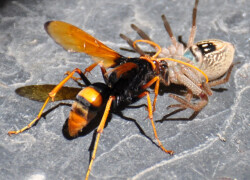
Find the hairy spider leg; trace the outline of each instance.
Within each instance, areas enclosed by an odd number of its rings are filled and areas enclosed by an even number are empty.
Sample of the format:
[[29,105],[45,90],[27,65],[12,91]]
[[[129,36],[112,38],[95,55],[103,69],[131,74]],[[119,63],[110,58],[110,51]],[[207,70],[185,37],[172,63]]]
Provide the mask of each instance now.
[[140,49],[137,45],[133,46],[133,41],[129,38],[123,34],[120,34],[120,37],[126,41],[134,50],[142,56],[146,56],[145,55],[144,51]]

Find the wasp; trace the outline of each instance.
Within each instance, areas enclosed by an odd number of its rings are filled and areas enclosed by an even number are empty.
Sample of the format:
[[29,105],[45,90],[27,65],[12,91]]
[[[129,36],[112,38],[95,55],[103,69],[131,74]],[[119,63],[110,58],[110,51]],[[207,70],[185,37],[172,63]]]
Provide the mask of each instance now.
[[[165,152],[172,155],[174,152],[171,150],[167,150],[162,144],[158,137],[153,118],[153,113],[157,99],[160,81],[160,75],[163,67],[159,62],[157,58],[161,51],[156,52],[154,56],[142,56],[134,58],[125,57],[105,45],[98,40],[82,30],[68,23],[60,21],[48,21],[44,26],[46,31],[52,39],[66,50],[70,52],[78,52],[85,53],[91,56],[95,63],[86,68],[84,72],[77,68],[70,72],[66,72],[67,75],[49,94],[36,118],[23,128],[16,131],[9,131],[8,134],[18,134],[30,128],[40,119],[45,108],[50,100],[54,101],[56,95],[68,80],[72,79],[77,80],[81,79],[86,86],[76,95],[76,100],[72,105],[66,127],[70,137],[75,137],[96,117],[101,113],[103,113],[100,123],[97,129],[97,135],[90,163],[86,175],[86,179],[88,179],[93,162],[94,161],[100,137],[106,123],[110,111],[116,111],[133,103],[144,97],[147,97],[147,107],[148,115],[152,125],[155,137],[158,143],[158,146]],[[85,73],[89,72],[98,65],[101,70],[104,82],[91,83],[85,75]],[[154,92],[155,95],[153,104],[151,103],[150,94],[147,89],[155,83]],[[134,46],[137,47],[136,43],[141,41],[151,44],[155,44],[149,41],[139,40],[134,42]],[[75,73],[79,74],[80,78],[73,77]]]
[[[154,135],[159,147],[165,152],[172,155],[174,151],[165,149],[158,137],[156,129],[154,124],[153,117],[159,89],[160,81],[167,81],[167,77],[170,76],[172,70],[169,62],[173,63],[181,64],[179,66],[187,68],[195,74],[201,73],[200,78],[207,77],[206,73],[190,63],[178,60],[179,56],[168,56],[162,48],[149,39],[143,37],[143,40],[139,40],[132,42],[133,48],[142,53],[140,57],[131,58],[123,56],[108,47],[92,36],[80,29],[68,23],[60,21],[48,21],[44,26],[46,31],[52,39],[66,50],[70,52],[76,52],[85,53],[92,57],[95,63],[86,68],[84,72],[77,68],[70,72],[67,72],[67,76],[50,92],[36,118],[23,128],[16,131],[8,131],[9,135],[14,134],[18,134],[30,128],[40,119],[45,108],[50,100],[54,101],[56,95],[69,79],[79,80],[73,75],[76,73],[80,76],[80,80],[82,80],[86,86],[77,95],[76,100],[72,105],[67,124],[67,130],[70,137],[75,137],[93,120],[101,113],[103,113],[100,123],[97,129],[97,134],[92,155],[86,175],[86,179],[88,179],[96,154],[99,140],[104,128],[110,112],[114,112],[122,107],[126,107],[144,97],[147,97],[147,109],[149,118],[153,127]],[[104,82],[91,83],[85,74],[97,66],[100,66]],[[143,53],[137,45],[138,42],[144,42],[154,46],[157,52],[153,55],[147,55]],[[154,100],[151,104],[150,94],[147,89],[154,84]],[[198,86],[203,91],[204,87]]]
[[[192,19],[192,25],[190,35],[187,43],[178,42],[172,31],[169,23],[164,15],[161,16],[166,30],[171,40],[172,44],[168,47],[161,47],[152,41],[152,39],[142,30],[132,23],[131,27],[146,41],[150,41],[155,50],[160,52],[157,59],[161,66],[160,80],[164,85],[169,86],[171,83],[185,86],[187,89],[187,93],[185,99],[173,94],[168,95],[180,103],[181,104],[174,104],[167,107],[171,108],[176,107],[183,109],[190,108],[197,112],[198,112],[208,104],[208,96],[212,95],[211,87],[219,85],[228,82],[234,65],[233,63],[235,48],[231,43],[216,39],[212,39],[204,40],[194,43],[194,40],[197,28],[196,23],[197,9],[199,0],[196,0],[193,10]],[[147,54],[137,46],[133,46],[133,41],[125,35],[121,34],[121,37],[126,40],[131,47],[143,57]],[[192,104],[191,100],[193,96],[197,96],[201,101]],[[170,60],[171,58],[182,61],[182,63]],[[191,65],[193,66],[187,66],[187,64]],[[198,68],[198,72],[197,70],[194,66]]]
[[[125,107],[135,102],[144,97],[147,97],[147,107],[148,115],[152,125],[155,137],[158,143],[158,146],[165,152],[172,155],[174,151],[165,149],[158,137],[153,118],[153,113],[159,89],[161,66],[157,59],[160,50],[154,55],[150,57],[146,56],[131,58],[123,56],[111,49],[84,31],[68,23],[60,21],[48,21],[44,26],[46,31],[52,39],[66,50],[70,52],[78,52],[85,53],[91,56],[95,63],[86,68],[84,72],[77,68],[70,72],[66,72],[67,75],[49,94],[36,118],[23,128],[16,131],[9,131],[8,134],[18,134],[30,128],[40,119],[45,108],[50,100],[54,101],[56,95],[69,79],[80,80],[74,76],[75,73],[79,74],[80,78],[86,86],[76,95],[76,100],[72,105],[66,127],[70,137],[75,137],[96,117],[101,113],[103,113],[100,123],[97,129],[97,134],[91,160],[86,175],[86,179],[88,179],[96,153],[100,137],[106,123],[110,111],[115,111],[121,107]],[[104,81],[104,82],[91,83],[85,75],[86,72],[90,72],[96,65],[100,67]],[[155,96],[153,106],[147,89],[155,83],[154,92]],[[140,41],[134,41],[135,46]]]
[[[76,100],[72,105],[66,127],[70,137],[76,137],[95,117],[101,113],[103,113],[100,123],[97,129],[97,135],[91,159],[88,170],[86,174],[86,179],[88,179],[93,162],[94,161],[100,137],[106,123],[110,111],[116,111],[133,103],[144,97],[147,97],[147,107],[148,115],[152,125],[155,137],[158,143],[158,146],[165,152],[172,155],[174,151],[165,149],[158,137],[153,118],[153,113],[159,89],[160,77],[160,73],[163,68],[157,59],[160,51],[151,57],[147,56],[143,56],[135,58],[131,58],[123,56],[108,47],[84,31],[68,23],[60,21],[48,21],[44,26],[46,31],[52,39],[66,50],[70,52],[78,52],[85,53],[91,56],[95,63],[86,68],[84,72],[77,68],[70,72],[66,72],[67,75],[49,94],[36,118],[23,128],[16,131],[9,131],[8,134],[18,134],[30,128],[40,119],[45,108],[50,100],[54,101],[56,95],[66,82],[71,79],[80,80],[74,76],[75,73],[79,74],[80,78],[86,86],[76,95]],[[91,83],[84,73],[90,72],[96,65],[100,67],[104,81],[104,82]],[[148,88],[155,83],[154,92],[155,95],[153,105],[152,105],[148,89]],[[140,40],[134,42],[135,48],[137,42],[140,42]],[[148,40],[147,43],[152,44]]]

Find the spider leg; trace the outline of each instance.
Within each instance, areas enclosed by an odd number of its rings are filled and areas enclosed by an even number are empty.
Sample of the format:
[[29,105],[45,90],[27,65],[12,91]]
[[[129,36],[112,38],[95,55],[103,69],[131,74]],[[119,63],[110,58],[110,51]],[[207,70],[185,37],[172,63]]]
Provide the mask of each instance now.
[[136,24],[131,24],[131,28],[137,32],[140,37],[146,40],[152,41],[150,37],[142,30],[135,25]]
[[[134,24],[131,24],[131,28],[137,32],[138,34],[142,39],[154,42],[146,33]],[[155,46],[151,44],[150,44],[157,52],[158,50],[159,49]]]
[[127,42],[129,45],[131,47],[138,53],[142,56],[146,55],[145,54],[143,50],[141,50],[135,43],[135,47],[133,44],[133,41],[128,37],[123,34],[120,34],[120,37],[126,41],[127,41]]
[[187,48],[190,48],[193,44],[196,32],[197,26],[196,28],[196,24],[197,8],[199,0],[196,0],[195,3],[195,5],[193,9],[192,20],[192,27],[189,38],[187,46]]
[[202,92],[199,96],[200,100],[198,103],[194,104],[176,95],[172,94],[171,94],[168,96],[174,99],[180,103],[182,104],[174,104],[167,107],[169,108],[177,107],[185,109],[187,108],[190,108],[194,110],[196,112],[198,112],[206,106],[208,102],[208,97],[206,93]]
[[198,74],[198,73],[195,69],[187,67],[188,66],[181,65],[181,72],[189,79],[195,84],[198,86],[199,85],[203,82],[202,81],[199,75]]
[[[204,85],[205,87],[204,89],[196,84],[193,81],[183,74],[183,72],[179,72],[179,74],[177,74],[177,81],[181,84],[188,88],[188,94],[192,93],[192,94],[197,96],[201,99],[200,100],[198,103],[194,104],[190,102],[192,96],[188,95],[185,99],[173,94],[170,94],[169,96],[179,102],[181,104],[174,104],[167,107],[170,108],[177,107],[187,109],[185,108],[190,108],[197,112],[201,110],[208,102],[208,97],[207,93],[206,93],[209,86]],[[177,73],[177,71],[174,72]]]
[[169,36],[170,37],[173,44],[175,47],[177,45],[177,41],[174,35],[173,34],[171,27],[168,21],[167,22],[167,17],[166,19],[165,15],[162,15],[161,17],[163,21],[164,25],[165,28]]
[[223,84],[229,81],[229,77],[230,78],[233,67],[235,64],[232,64],[229,68],[225,77],[220,79],[209,82],[210,87],[216,86],[222,84]]

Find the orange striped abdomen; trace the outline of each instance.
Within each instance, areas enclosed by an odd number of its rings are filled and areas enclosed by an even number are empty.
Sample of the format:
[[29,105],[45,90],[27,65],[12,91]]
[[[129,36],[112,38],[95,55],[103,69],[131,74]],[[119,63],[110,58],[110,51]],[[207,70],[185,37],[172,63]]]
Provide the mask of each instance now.
[[68,123],[68,127],[69,135],[72,137],[77,136],[78,132],[80,132],[92,119],[96,117],[97,113],[101,110],[103,105],[106,102],[105,97],[103,100],[103,94],[107,94],[105,90],[107,89],[107,86],[103,84],[99,83],[98,84],[94,84],[85,88],[79,92],[77,96],[77,100],[72,104],[72,107],[69,116]]

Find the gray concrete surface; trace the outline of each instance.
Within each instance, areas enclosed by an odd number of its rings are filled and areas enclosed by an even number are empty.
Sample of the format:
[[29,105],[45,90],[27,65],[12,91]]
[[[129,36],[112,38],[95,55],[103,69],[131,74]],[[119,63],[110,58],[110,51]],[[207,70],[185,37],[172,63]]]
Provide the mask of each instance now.
[[[0,3],[0,158],[0,179],[42,180],[47,179],[83,179],[88,166],[90,153],[89,149],[93,136],[93,131],[86,135],[70,141],[65,138],[62,133],[62,128],[70,110],[70,106],[59,106],[46,115],[46,119],[42,118],[37,125],[21,134],[16,136],[8,136],[7,131],[21,128],[33,119],[37,115],[42,103],[18,96],[15,92],[17,88],[28,85],[43,84],[57,84],[63,77],[64,73],[77,67],[83,69],[92,63],[91,59],[87,55],[68,53],[54,43],[44,30],[43,25],[47,20],[62,20],[78,26],[120,53],[129,56],[138,56],[125,51],[121,51],[119,47],[129,47],[119,36],[120,32],[134,38],[138,38],[130,27],[130,23],[135,23],[144,30],[158,43],[163,46],[170,44],[169,40],[162,24],[160,16],[164,13],[170,22],[175,35],[182,35],[185,41],[188,37],[194,0],[186,0],[152,1],[148,0],[140,1],[131,0],[123,1],[99,0],[59,1],[53,0],[47,1],[7,0]],[[221,91],[215,91],[209,100],[209,104],[191,121],[183,120],[192,114],[191,109],[173,115],[156,124],[159,136],[165,147],[175,151],[175,156],[170,156],[162,152],[149,138],[155,140],[150,122],[147,118],[147,113],[143,107],[135,109],[127,109],[123,111],[124,115],[136,121],[143,130],[147,136],[142,134],[134,122],[114,115],[102,134],[90,179],[240,179],[249,179],[250,175],[249,127],[250,109],[250,50],[250,16],[249,11],[250,1],[244,0],[204,0],[199,3],[197,20],[198,28],[196,41],[211,38],[217,38],[234,43],[236,50],[235,61],[241,62],[234,69],[229,83],[216,87],[215,90],[225,89]],[[154,115],[155,121],[160,120],[171,112],[165,108],[175,102],[165,93],[159,97]],[[90,77],[91,81],[102,81],[98,69]],[[47,110],[55,106],[60,102],[55,102],[48,105]],[[77,83],[69,82],[68,86],[77,87]],[[135,104],[139,105],[145,103],[145,99]],[[226,143],[222,141],[218,135],[226,139]],[[71,104],[73,101],[64,101]]]

